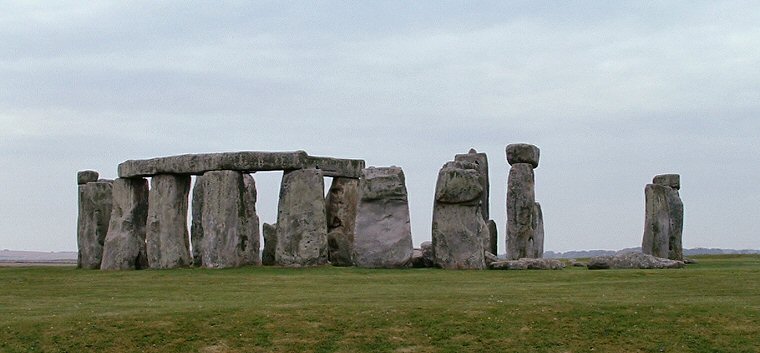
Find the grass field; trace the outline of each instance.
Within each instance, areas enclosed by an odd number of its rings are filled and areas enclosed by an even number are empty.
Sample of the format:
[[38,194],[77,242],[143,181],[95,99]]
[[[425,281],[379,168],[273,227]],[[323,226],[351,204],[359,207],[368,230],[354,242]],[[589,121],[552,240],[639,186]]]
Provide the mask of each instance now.
[[340,268],[285,269],[260,267],[225,270],[196,269],[119,272],[88,271],[64,267],[0,268],[0,352],[559,352],[760,352],[760,256],[714,256],[698,258],[700,263],[681,270],[615,270],[597,271],[573,268],[558,271],[447,271],[432,269],[387,270]]

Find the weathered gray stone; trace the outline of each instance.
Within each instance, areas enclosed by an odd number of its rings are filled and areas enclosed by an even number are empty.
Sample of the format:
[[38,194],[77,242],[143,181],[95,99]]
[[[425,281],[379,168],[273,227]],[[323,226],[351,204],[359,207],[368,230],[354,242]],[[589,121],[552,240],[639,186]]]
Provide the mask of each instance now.
[[684,267],[684,263],[680,261],[661,258],[646,254],[630,252],[618,254],[614,256],[600,256],[591,258],[587,266],[590,270],[597,269],[663,269],[680,268]]
[[305,151],[287,152],[268,152],[244,151],[239,152],[196,154],[191,154],[140,160],[129,160],[122,163],[118,166],[118,173],[120,177],[142,177],[163,174],[185,174],[200,175],[208,171],[229,170],[244,172],[305,169],[317,168],[323,170],[323,175],[332,176],[358,178],[364,166],[364,160],[351,160],[308,156]]
[[534,207],[534,214],[533,221],[535,222],[534,227],[533,248],[532,246],[533,254],[531,257],[536,258],[542,258],[544,250],[544,229],[543,216],[541,206],[537,201]]
[[455,204],[464,204],[480,206],[481,199],[480,197],[483,191],[480,174],[477,169],[477,165],[473,163],[463,162],[447,162],[439,172],[436,188],[435,200],[440,203]]
[[416,268],[425,268],[422,249],[414,248],[413,249],[411,261],[411,267]]
[[525,163],[518,163],[512,165],[509,173],[507,191],[507,234],[506,238],[507,254],[507,258],[513,260],[530,257],[534,256],[534,239],[536,222],[534,221],[535,211],[534,174],[532,165]]
[[77,267],[87,269],[100,269],[103,253],[103,247],[108,229],[111,215],[112,201],[112,183],[109,181],[94,181],[78,186],[78,219],[77,230],[78,258]]
[[511,144],[506,147],[506,155],[508,163],[512,165],[523,163],[531,164],[533,168],[537,168],[539,164],[540,151],[538,147],[528,144]]
[[516,260],[507,260],[497,261],[490,264],[490,269],[499,270],[559,270],[564,268],[565,264],[558,260],[552,259],[524,258]]
[[146,251],[146,226],[148,210],[148,201],[149,189],[147,180],[142,178],[117,178],[113,183],[112,189],[113,201],[112,210],[107,234],[105,240],[101,270],[136,270],[148,268],[148,263]]
[[83,185],[88,183],[97,181],[99,177],[99,173],[97,171],[89,170],[82,170],[84,171],[79,171],[77,174],[77,184],[79,185]]
[[485,262],[487,267],[490,267],[492,263],[499,261],[498,256],[488,251],[486,251],[485,254]]
[[420,249],[423,255],[422,260],[425,267],[435,267],[435,263],[434,250],[433,245],[431,241],[421,242]]
[[657,184],[648,184],[645,188],[645,226],[642,244],[642,252],[658,257],[667,258],[674,260],[683,260],[682,240],[683,218],[683,205],[677,189]]
[[442,167],[439,173],[436,188],[436,199],[434,204],[432,228],[432,240],[436,265],[446,269],[486,269],[484,253],[490,245],[490,237],[486,223],[481,215],[480,194],[483,190],[476,164],[461,162],[449,162]]
[[275,265],[275,253],[277,241],[276,237],[277,237],[276,223],[274,224],[263,223],[262,227],[262,231],[264,240],[264,244],[262,254],[262,264],[268,266]]
[[255,182],[251,175],[235,171],[211,171],[198,178],[197,188],[194,192],[193,214],[201,216],[200,225],[193,221],[193,229],[194,252],[196,247],[200,260],[200,266],[208,268],[226,268],[259,264],[259,220],[255,210],[256,195]]
[[488,251],[494,254],[498,254],[498,233],[497,226],[494,220],[488,220],[487,224],[489,233],[489,242]]
[[353,261],[352,257],[355,232],[355,224],[357,212],[359,193],[359,179],[339,178],[333,178],[331,187],[326,197],[326,207],[328,238],[328,255],[330,263],[336,266],[353,266]]
[[484,153],[478,153],[475,149],[471,149],[468,154],[459,154],[455,155],[455,161],[458,161],[474,163],[477,167],[483,191],[481,194],[481,213],[485,221],[488,221],[490,217],[489,204],[489,193],[490,187],[487,155]]
[[146,245],[149,267],[156,269],[172,268],[190,266],[192,262],[192,257],[190,252],[188,231],[187,227],[188,197],[190,186],[190,175],[179,175],[161,174],[152,177],[149,195],[149,202],[146,237]]
[[322,171],[316,169],[305,169],[284,172],[280,191],[277,224],[277,242],[275,254],[276,264],[295,267],[325,265],[328,261],[327,230],[324,193],[324,183]]
[[356,233],[354,245],[354,261],[357,266],[371,268],[397,268],[410,266],[412,251],[412,244],[409,211],[405,178],[402,170],[398,167],[377,168],[371,167],[363,170],[363,176],[360,182],[360,198],[356,223]]
[[653,184],[661,185],[669,187],[678,190],[680,189],[680,174],[664,174],[662,175],[658,175],[653,178]]

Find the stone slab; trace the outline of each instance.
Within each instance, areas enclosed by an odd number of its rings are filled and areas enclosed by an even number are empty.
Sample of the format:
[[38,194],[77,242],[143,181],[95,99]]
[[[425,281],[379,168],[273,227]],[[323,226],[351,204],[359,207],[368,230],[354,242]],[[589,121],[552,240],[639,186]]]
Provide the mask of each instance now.
[[184,267],[192,265],[192,256],[190,252],[190,241],[187,226],[188,197],[190,186],[190,176],[161,174],[151,178],[151,187],[149,191],[149,203],[146,236],[146,250],[150,268],[157,269]]
[[128,160],[118,165],[118,176],[123,178],[134,177],[145,177],[160,174],[182,174],[201,175],[206,172],[210,171],[229,170],[247,173],[259,171],[290,170],[315,168],[322,170],[324,176],[359,178],[364,165],[363,160],[308,156],[305,151],[285,152],[243,151],[239,152],[210,153],[202,154],[189,154],[140,160]]
[[148,196],[149,192],[148,181],[143,178],[117,178],[113,183],[112,191],[113,199],[112,211],[107,235],[105,240],[101,270],[137,270],[147,268],[148,264],[146,250],[146,225],[148,209]]
[[327,264],[328,258],[327,225],[326,218],[324,192],[324,180],[322,172],[317,169],[304,169],[284,172],[282,180],[279,197],[277,220],[277,230],[275,254],[275,261],[277,265],[295,267],[315,266]]
[[84,170],[82,171],[78,171],[77,176],[77,184],[79,185],[83,185],[89,182],[95,182],[97,181],[99,177],[99,173],[97,171],[91,170]]
[[95,182],[90,182],[78,186],[78,215],[77,232],[78,254],[77,267],[87,269],[100,269],[103,252],[103,247],[107,233],[111,216],[112,202],[112,182],[108,181],[99,181]]

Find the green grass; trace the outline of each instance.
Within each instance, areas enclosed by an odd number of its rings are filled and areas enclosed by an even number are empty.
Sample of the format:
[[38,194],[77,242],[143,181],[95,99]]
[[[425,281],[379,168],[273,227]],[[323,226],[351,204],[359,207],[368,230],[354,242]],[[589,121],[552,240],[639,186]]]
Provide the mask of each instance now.
[[56,267],[30,268],[0,268],[0,352],[561,352],[758,352],[760,345],[760,256],[713,256],[698,258],[700,263],[681,270],[624,270],[590,271],[573,267],[558,271],[447,271],[432,269],[386,270],[339,268],[286,269],[261,267],[224,270],[189,269],[153,271],[105,272]]

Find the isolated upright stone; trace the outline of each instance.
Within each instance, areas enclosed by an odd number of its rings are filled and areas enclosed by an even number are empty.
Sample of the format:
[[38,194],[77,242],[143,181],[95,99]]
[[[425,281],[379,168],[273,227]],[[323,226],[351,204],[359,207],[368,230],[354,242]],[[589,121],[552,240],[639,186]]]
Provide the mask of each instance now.
[[437,183],[433,214],[432,233],[433,252],[436,264],[445,269],[486,269],[484,253],[490,245],[489,233],[486,223],[481,214],[481,195],[483,191],[480,175],[477,164],[465,162],[448,162],[440,170]]
[[334,177],[326,198],[326,209],[328,236],[328,256],[331,264],[337,266],[353,266],[353,261],[352,257],[355,232],[355,225],[358,205],[359,183],[359,179],[344,178]]
[[146,238],[146,249],[150,268],[159,269],[190,266],[192,262],[192,257],[190,253],[189,240],[187,225],[188,197],[190,186],[190,177],[186,175],[180,175],[160,174],[152,177],[150,190]]
[[261,261],[263,265],[272,266],[270,265],[275,265],[275,255],[277,240],[276,227],[276,223],[274,224],[263,223],[262,228],[263,238],[264,242]]
[[356,233],[354,245],[354,261],[357,266],[371,268],[397,268],[410,266],[413,249],[412,243],[408,202],[404,173],[400,167],[389,167],[377,168],[371,167],[363,170],[360,182],[359,204],[356,222]]
[[200,214],[201,220],[199,225],[193,224],[193,240],[200,256],[200,265],[207,268],[227,268],[259,263],[259,221],[255,209],[256,193],[254,180],[250,175],[235,171],[211,171],[198,178],[202,196],[194,192],[194,215]]
[[[541,213],[536,211],[535,192],[535,179],[533,169],[538,166],[540,152],[536,146],[525,144],[512,144],[507,146],[506,151],[507,159],[511,166],[508,179],[507,194],[507,232],[506,236],[507,258],[514,260],[522,258],[532,258],[543,253],[543,231],[540,232],[541,240],[535,239],[539,223],[537,218]],[[543,228],[543,222],[541,218],[541,228]]]
[[323,173],[317,169],[303,169],[284,172],[280,190],[277,223],[277,243],[275,251],[275,260],[278,265],[297,267],[323,265],[328,262],[327,239],[327,226],[326,221]]
[[113,203],[109,226],[105,241],[102,263],[100,269],[105,270],[136,270],[148,268],[146,249],[146,225],[148,210],[148,199],[149,189],[147,180],[143,178],[117,178],[113,183],[112,191]]
[[78,219],[77,230],[78,258],[77,267],[88,269],[100,269],[103,253],[103,247],[108,229],[111,215],[112,201],[112,181],[96,181],[78,185]]
[[680,176],[673,174],[655,176],[653,183],[645,186],[645,226],[642,244],[642,252],[657,257],[683,261],[682,239],[683,219],[683,204],[679,196],[680,182]]

